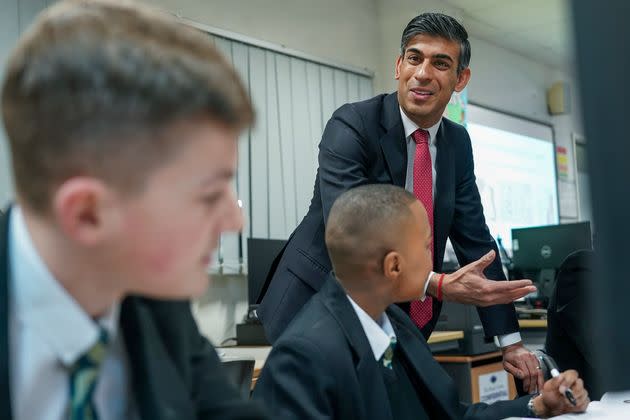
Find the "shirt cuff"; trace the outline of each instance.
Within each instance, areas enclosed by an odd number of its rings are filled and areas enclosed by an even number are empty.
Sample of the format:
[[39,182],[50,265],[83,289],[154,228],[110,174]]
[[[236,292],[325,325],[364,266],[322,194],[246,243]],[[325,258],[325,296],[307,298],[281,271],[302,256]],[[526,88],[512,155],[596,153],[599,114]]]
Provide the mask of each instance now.
[[435,274],[435,272],[431,271],[428,276],[424,286],[423,294],[420,298],[419,300],[423,303],[426,298],[426,294],[429,284],[429,282],[433,274]]
[[519,332],[514,332],[516,333],[513,333],[502,335],[497,336],[498,344],[499,347],[503,348],[508,346],[519,342],[522,341],[521,336]]

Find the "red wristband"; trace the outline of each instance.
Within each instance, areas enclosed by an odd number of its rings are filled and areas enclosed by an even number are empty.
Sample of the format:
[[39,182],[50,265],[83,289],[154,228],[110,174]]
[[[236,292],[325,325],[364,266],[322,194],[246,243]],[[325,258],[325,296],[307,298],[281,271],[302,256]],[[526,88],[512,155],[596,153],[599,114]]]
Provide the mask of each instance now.
[[438,281],[437,293],[437,297],[438,301],[442,301],[442,285],[445,274],[443,273],[442,273]]

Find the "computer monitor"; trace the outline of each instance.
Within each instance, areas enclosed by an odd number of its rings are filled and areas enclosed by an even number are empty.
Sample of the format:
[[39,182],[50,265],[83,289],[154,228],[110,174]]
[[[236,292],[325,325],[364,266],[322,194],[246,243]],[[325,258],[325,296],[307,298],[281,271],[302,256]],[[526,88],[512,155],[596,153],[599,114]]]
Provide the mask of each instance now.
[[593,248],[589,221],[580,223],[564,224],[512,229],[513,252],[511,278],[528,278],[534,281],[537,291],[527,296],[526,301],[535,308],[545,309],[554,291],[556,274],[558,269],[567,256],[577,250]]
[[265,281],[274,260],[279,254],[287,242],[286,240],[259,238],[247,238],[248,262],[248,301],[249,305],[255,305],[260,294]]
[[568,255],[575,251],[582,249],[592,249],[592,243],[591,231],[589,221],[578,223],[564,224],[512,229],[512,247],[514,267],[523,270],[557,269]]

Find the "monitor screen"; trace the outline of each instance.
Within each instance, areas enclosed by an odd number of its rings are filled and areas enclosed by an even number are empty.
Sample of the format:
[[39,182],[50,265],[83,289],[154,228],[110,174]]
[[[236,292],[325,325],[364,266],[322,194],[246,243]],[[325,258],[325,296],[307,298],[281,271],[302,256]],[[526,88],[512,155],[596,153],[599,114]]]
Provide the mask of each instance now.
[[247,265],[248,269],[248,303],[251,305],[256,304],[258,297],[265,282],[268,273],[274,260],[286,244],[287,240],[255,238],[247,238],[248,261]]
[[557,269],[567,256],[573,252],[582,249],[592,249],[590,222],[579,222],[581,223],[564,224],[512,229],[512,239],[513,261],[515,267],[520,269],[529,270]]

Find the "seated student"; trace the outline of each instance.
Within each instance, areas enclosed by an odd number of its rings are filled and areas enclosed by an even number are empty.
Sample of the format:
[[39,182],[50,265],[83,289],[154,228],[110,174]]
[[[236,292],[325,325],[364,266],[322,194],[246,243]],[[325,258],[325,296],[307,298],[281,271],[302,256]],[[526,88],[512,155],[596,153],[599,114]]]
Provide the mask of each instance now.
[[580,250],[569,255],[563,262],[558,271],[555,288],[548,309],[548,325],[545,348],[547,353],[553,357],[561,370],[572,369],[578,370],[584,379],[586,388],[593,399],[599,400],[603,394],[603,390],[598,388],[593,363],[593,356],[590,349],[589,338],[587,333],[588,327],[584,325],[588,304],[587,299],[588,295],[587,282],[591,281],[594,252],[589,250]]
[[4,420],[117,419],[252,419],[264,417],[258,405],[242,401],[237,391],[228,385],[213,347],[200,335],[186,299],[203,293],[208,284],[207,267],[221,232],[240,229],[242,220],[230,187],[235,170],[238,132],[252,122],[252,110],[247,95],[235,72],[203,34],[141,6],[123,2],[69,0],[58,3],[43,13],[19,42],[9,60],[2,89],[2,114],[11,150],[18,201],[0,220],[0,418]]
[[[448,375],[433,358],[426,341],[410,319],[395,303],[409,300],[414,296],[420,296],[431,267],[431,242],[428,221],[424,207],[408,192],[392,185],[367,185],[347,191],[338,198],[332,207],[326,228],[326,242],[334,270],[324,286],[302,310],[277,341],[268,358],[254,391],[254,397],[266,402],[278,419],[459,419],[496,419],[513,416],[549,416],[567,412],[582,412],[590,402],[576,371],[569,371],[545,383],[542,394],[493,404],[460,405],[455,386]],[[560,391],[570,386],[578,402],[574,408]]]

